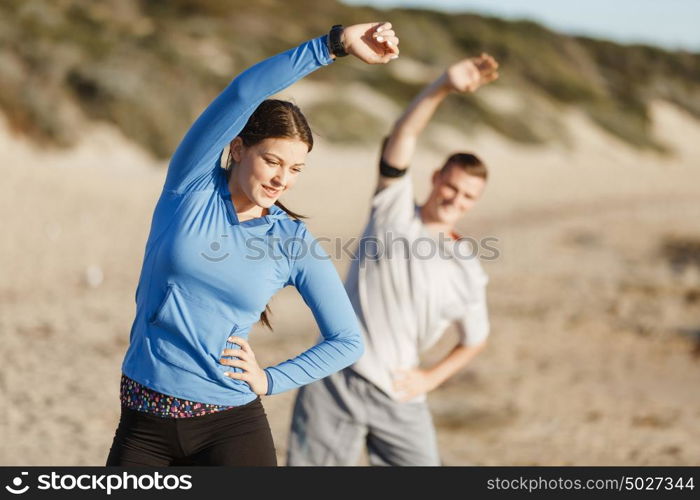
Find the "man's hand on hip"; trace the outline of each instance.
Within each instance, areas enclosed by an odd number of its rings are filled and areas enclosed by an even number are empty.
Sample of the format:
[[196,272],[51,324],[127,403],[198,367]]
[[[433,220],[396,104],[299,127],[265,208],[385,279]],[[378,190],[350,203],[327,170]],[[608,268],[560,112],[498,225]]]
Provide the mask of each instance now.
[[409,370],[397,370],[393,372],[394,378],[394,389],[399,396],[400,401],[406,402],[420,395],[425,394],[436,388],[438,384],[430,374],[430,372],[419,369],[411,369]]

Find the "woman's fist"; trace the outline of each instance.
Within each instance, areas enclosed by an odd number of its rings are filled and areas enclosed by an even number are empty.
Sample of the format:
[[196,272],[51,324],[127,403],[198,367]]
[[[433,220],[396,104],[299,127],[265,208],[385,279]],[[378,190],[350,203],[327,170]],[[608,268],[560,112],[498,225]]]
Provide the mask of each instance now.
[[390,23],[369,23],[352,25],[344,28],[341,39],[346,52],[369,64],[384,64],[398,57],[399,51],[398,46],[399,40]]

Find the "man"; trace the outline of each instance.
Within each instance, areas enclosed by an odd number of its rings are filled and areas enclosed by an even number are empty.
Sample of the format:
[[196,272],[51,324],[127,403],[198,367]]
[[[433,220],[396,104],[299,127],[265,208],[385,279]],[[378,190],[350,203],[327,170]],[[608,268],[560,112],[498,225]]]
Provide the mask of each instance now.
[[[475,155],[467,153],[453,154],[432,176],[432,191],[423,206],[415,206],[410,175],[404,175],[413,156],[418,138],[439,105],[450,92],[472,92],[498,77],[496,61],[487,54],[457,62],[417,96],[395,124],[382,152],[377,189],[373,197],[371,214],[359,247],[358,258],[353,261],[345,286],[362,327],[365,344],[365,355],[353,366],[301,389],[295,404],[288,454],[288,465],[356,465],[363,442],[367,445],[371,465],[440,465],[434,426],[426,401],[426,395],[465,366],[484,346],[489,330],[485,293],[487,279],[471,247],[454,232],[455,224],[480,198],[487,179],[487,169]],[[429,369],[419,369],[419,354],[437,341],[450,323],[456,323],[461,340],[445,358]]]

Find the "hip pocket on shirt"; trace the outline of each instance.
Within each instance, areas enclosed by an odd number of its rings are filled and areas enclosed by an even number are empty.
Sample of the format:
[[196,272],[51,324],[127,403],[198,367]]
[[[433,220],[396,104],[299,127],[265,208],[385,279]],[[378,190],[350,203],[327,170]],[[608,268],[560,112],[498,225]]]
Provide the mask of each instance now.
[[220,356],[229,336],[239,328],[233,318],[225,315],[211,306],[204,304],[201,300],[191,296],[175,285],[169,285],[164,298],[154,315],[150,319],[149,323],[155,327],[151,332],[155,353],[165,362],[209,380],[221,380],[225,377],[223,373],[227,367],[219,362]]

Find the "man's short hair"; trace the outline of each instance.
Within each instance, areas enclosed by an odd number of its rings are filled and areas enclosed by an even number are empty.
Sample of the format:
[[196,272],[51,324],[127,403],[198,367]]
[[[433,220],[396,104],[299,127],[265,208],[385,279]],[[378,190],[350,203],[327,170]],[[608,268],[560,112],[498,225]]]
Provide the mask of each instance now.
[[455,153],[448,157],[441,169],[442,173],[446,172],[451,166],[460,166],[464,171],[470,175],[477,176],[487,181],[488,175],[488,171],[486,165],[475,155],[471,153]]

